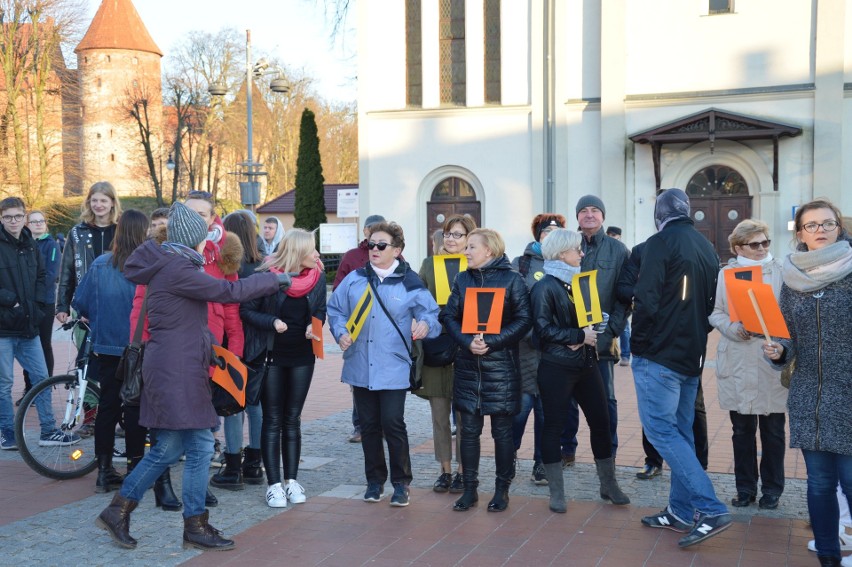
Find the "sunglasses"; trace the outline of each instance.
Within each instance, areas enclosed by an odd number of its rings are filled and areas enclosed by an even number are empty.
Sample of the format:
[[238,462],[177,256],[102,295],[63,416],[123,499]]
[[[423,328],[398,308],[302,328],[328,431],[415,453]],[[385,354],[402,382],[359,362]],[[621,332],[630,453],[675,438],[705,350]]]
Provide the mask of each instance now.
[[758,242],[746,243],[740,246],[745,247],[749,247],[753,251],[758,251],[762,247],[768,250],[771,244],[771,240],[763,240],[765,241]]
[[386,242],[368,242],[367,246],[371,250],[378,248],[379,251],[383,251],[389,246],[391,246],[391,244]]

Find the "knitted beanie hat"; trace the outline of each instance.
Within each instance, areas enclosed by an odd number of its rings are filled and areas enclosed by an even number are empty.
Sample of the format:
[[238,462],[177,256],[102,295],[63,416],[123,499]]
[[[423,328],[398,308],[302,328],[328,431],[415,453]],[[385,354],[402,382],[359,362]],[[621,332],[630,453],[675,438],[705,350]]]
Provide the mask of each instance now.
[[169,210],[167,230],[167,241],[181,244],[193,249],[197,247],[199,243],[205,240],[208,232],[206,223],[198,213],[179,202],[174,202]]
[[606,209],[604,203],[599,197],[592,195],[585,195],[577,202],[575,214],[578,216],[581,210],[587,207],[594,207],[598,209],[603,213],[603,217],[606,218]]

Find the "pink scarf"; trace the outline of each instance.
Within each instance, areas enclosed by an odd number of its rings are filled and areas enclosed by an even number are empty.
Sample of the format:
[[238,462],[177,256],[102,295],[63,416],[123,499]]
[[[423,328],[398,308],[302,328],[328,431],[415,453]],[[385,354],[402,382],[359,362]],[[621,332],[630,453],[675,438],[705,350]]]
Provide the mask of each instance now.
[[[305,268],[300,272],[298,276],[292,277],[292,282],[290,287],[286,290],[286,294],[290,297],[298,298],[306,296],[316,285],[319,280],[323,275],[322,263],[318,260],[316,268]],[[281,269],[274,267],[270,267],[269,270],[272,273],[282,273]]]

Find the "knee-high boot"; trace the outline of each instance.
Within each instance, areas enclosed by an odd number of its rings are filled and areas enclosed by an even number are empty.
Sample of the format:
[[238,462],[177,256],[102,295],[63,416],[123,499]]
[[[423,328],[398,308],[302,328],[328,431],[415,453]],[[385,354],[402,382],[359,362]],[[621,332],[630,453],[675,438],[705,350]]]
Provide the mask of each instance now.
[[564,479],[561,461],[556,463],[544,464],[544,467],[550,493],[550,500],[549,507],[551,511],[558,513],[566,513],[567,509],[564,491]]
[[601,498],[609,500],[614,504],[619,505],[625,505],[630,503],[630,499],[622,492],[617,482],[615,475],[615,466],[614,457],[606,459],[595,459],[598,474],[600,481],[600,492]]

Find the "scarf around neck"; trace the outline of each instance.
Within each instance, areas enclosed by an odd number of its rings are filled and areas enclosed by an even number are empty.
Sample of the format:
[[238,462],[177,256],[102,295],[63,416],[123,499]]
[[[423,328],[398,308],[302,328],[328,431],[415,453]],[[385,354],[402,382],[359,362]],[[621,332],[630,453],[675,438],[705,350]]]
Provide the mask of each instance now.
[[388,276],[396,270],[399,265],[399,260],[395,259],[389,268],[385,269],[380,268],[370,263],[370,266],[381,282]]
[[545,260],[543,266],[543,271],[547,274],[551,275],[568,284],[571,284],[574,275],[579,274],[582,268],[572,266],[560,260]]
[[[324,272],[319,268],[322,264],[318,261],[318,266],[313,268],[305,268],[296,276],[291,276],[291,285],[285,292],[288,297],[299,298],[306,296],[315,286]],[[276,267],[270,267],[268,272],[278,274],[284,271]]]
[[843,240],[816,250],[792,253],[786,257],[783,267],[783,273],[784,283],[794,290],[801,292],[809,292],[816,291],[842,279],[852,273],[852,248],[847,240]]
[[752,260],[741,255],[737,255],[736,261],[738,266],[743,267],[762,266],[770,263],[773,259],[772,253],[768,253],[766,257],[762,260],[756,261],[757,260]]
[[197,251],[182,244],[167,241],[162,243],[161,247],[168,253],[184,257],[193,263],[192,264],[202,270],[205,263],[204,257],[199,253]]

